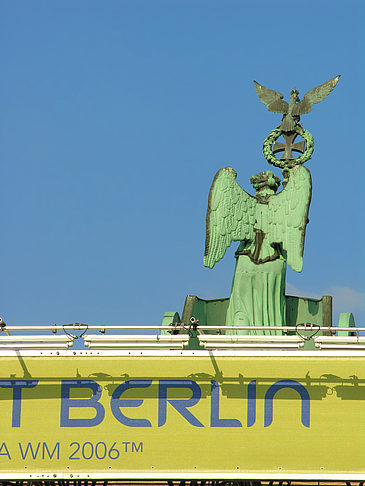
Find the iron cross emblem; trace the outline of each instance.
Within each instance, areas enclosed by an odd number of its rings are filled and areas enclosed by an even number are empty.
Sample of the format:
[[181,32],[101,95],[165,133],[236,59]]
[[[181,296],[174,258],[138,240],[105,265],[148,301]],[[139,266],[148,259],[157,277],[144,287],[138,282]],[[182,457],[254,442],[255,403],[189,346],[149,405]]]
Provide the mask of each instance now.
[[288,133],[282,133],[283,136],[286,143],[274,142],[273,147],[273,153],[275,154],[279,152],[283,152],[282,158],[280,159],[284,161],[295,160],[292,152],[297,152],[303,154],[305,150],[305,141],[303,140],[299,142],[293,143],[298,135],[296,132],[290,132]]

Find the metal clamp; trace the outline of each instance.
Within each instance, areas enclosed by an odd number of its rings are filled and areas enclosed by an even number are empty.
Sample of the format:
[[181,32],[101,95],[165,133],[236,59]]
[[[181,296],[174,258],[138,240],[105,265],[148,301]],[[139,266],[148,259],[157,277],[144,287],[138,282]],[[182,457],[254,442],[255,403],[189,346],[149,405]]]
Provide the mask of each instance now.
[[[73,323],[71,324],[63,325],[63,330],[66,335],[70,337],[74,340],[81,338],[87,331],[89,327],[87,324],[77,323]],[[82,333],[79,336],[71,334],[71,333],[67,331],[66,327],[71,327],[69,326],[78,327],[83,327],[84,329]]]
[[[295,326],[295,331],[296,333],[303,341],[304,342],[308,341],[314,337],[320,330],[320,326],[317,325],[312,323],[300,323]],[[303,332],[304,331],[312,331],[312,334],[308,336],[305,336],[300,333],[298,329],[300,327],[301,327]]]
[[200,330],[198,329],[199,323],[199,319],[198,319],[193,316],[190,319],[190,324],[188,330],[189,334],[192,335],[192,332],[199,334],[201,334]]
[[179,334],[183,331],[186,330],[185,324],[182,322],[173,322],[168,325],[173,328],[168,330],[169,333],[174,335]]

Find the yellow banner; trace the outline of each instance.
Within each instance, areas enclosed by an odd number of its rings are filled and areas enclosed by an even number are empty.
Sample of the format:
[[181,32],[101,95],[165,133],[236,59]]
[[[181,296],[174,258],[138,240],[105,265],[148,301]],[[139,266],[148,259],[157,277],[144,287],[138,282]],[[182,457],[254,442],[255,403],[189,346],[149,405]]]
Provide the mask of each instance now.
[[0,357],[0,475],[15,473],[103,473],[119,477],[142,473],[146,478],[171,473],[179,478],[194,473],[196,477],[243,477],[247,474],[261,477],[271,475],[306,475],[365,474],[365,360],[361,357],[290,356],[286,357],[235,357],[207,356],[150,356],[110,357],[104,356]]

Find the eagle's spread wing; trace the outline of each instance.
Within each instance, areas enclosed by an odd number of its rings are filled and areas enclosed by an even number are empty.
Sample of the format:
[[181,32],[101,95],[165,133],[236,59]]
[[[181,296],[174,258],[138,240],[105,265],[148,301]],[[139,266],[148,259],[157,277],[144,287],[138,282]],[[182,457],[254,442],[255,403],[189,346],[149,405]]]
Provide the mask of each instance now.
[[254,240],[254,232],[256,199],[247,193],[240,187],[236,181],[237,174],[230,166],[219,170],[214,178],[209,195],[206,223],[206,238],[204,260],[204,265],[212,269],[216,262],[222,259],[227,249],[233,241],[250,240]]
[[295,115],[300,115],[305,114],[310,112],[312,108],[312,105],[318,103],[326,98],[330,92],[334,89],[341,75],[339,75],[334,78],[313,89],[306,93],[302,101],[295,104],[292,114]]
[[265,87],[254,81],[255,86],[257,94],[261,102],[264,103],[269,111],[280,113],[284,113],[284,114],[288,113],[288,103],[283,100],[283,95],[280,93],[269,89]]
[[301,272],[303,263],[303,254],[306,225],[308,221],[308,214],[311,197],[311,176],[309,170],[303,166],[295,166],[290,172],[289,180],[285,188],[279,193],[270,197],[268,205],[269,209],[268,219],[270,239],[272,242],[281,243],[284,249],[287,253],[287,262],[294,271]]

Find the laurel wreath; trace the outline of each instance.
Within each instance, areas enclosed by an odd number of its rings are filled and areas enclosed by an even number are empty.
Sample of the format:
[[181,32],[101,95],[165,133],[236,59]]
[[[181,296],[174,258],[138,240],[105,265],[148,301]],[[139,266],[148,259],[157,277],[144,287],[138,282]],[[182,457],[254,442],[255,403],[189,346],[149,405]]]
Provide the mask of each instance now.
[[280,168],[291,167],[302,164],[308,161],[311,157],[313,153],[314,149],[314,140],[312,135],[308,131],[297,125],[294,129],[296,133],[302,137],[305,140],[306,144],[305,152],[299,157],[291,161],[279,160],[274,156],[272,148],[275,141],[279,138],[282,133],[280,127],[273,129],[265,140],[263,146],[263,152],[266,159],[269,163]]

